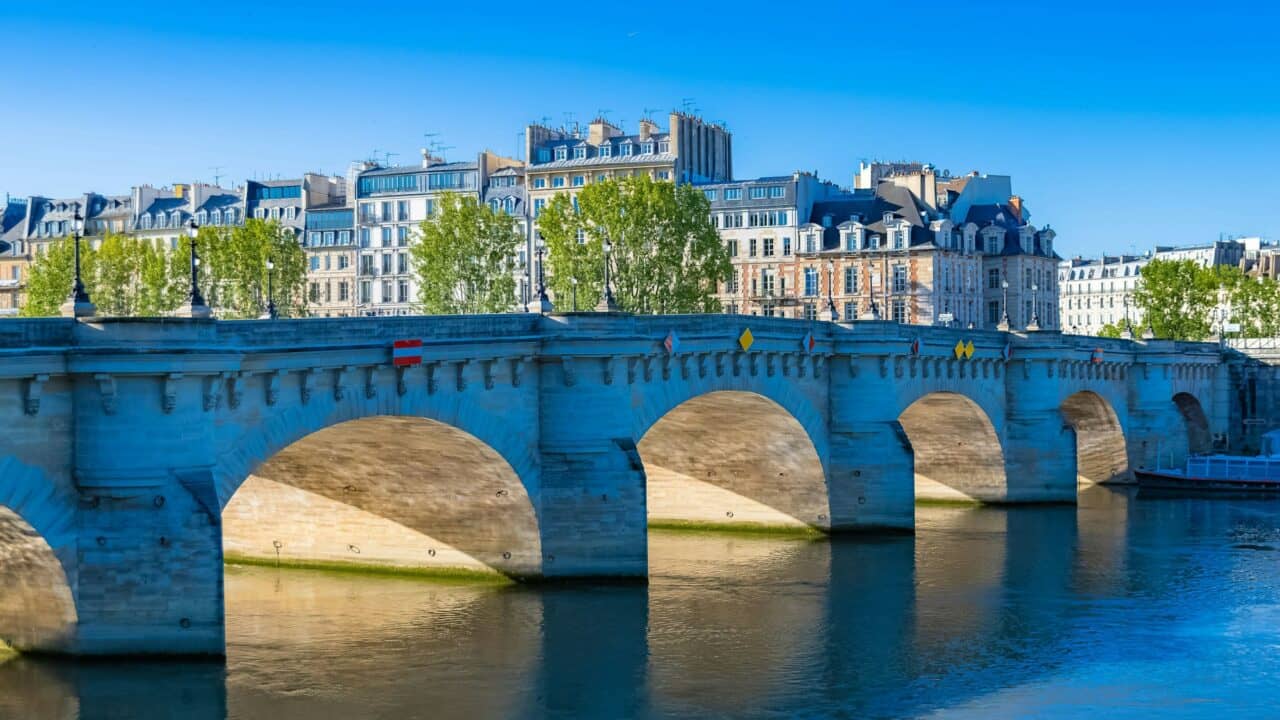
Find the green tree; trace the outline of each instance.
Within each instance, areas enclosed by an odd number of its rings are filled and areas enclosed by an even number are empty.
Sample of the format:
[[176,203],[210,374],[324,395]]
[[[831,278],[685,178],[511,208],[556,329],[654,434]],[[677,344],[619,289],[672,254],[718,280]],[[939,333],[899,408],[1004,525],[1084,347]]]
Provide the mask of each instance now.
[[[45,250],[34,258],[28,274],[25,299],[19,313],[22,317],[45,317],[58,315],[62,304],[66,301],[71,292],[74,279],[74,247],[69,238],[61,238],[48,243]],[[93,250],[88,242],[81,241],[81,267],[91,299],[94,295],[85,271],[92,263]]]
[[1231,309],[1232,320],[1241,326],[1240,334],[1245,337],[1275,337],[1280,335],[1280,284],[1269,278],[1250,278],[1237,271],[1224,286]]
[[482,203],[475,197],[447,193],[439,199],[435,213],[420,224],[420,239],[410,250],[414,273],[418,282],[418,303],[423,312],[430,314],[464,314],[509,312],[515,305],[514,257],[524,238],[516,218]]
[[1201,267],[1191,260],[1157,260],[1150,261],[1142,270],[1142,280],[1135,291],[1135,303],[1141,310],[1145,321],[1159,338],[1186,340],[1202,340],[1210,336],[1213,311],[1217,304],[1221,278],[1217,271]]
[[1111,338],[1120,338],[1123,330],[1120,326],[1112,323],[1107,323],[1098,331],[1098,337]]
[[[296,237],[275,221],[248,219],[243,226],[229,228],[202,227],[197,238],[200,263],[201,292],[217,317],[225,319],[257,318],[266,310],[268,299],[268,259],[274,264],[273,289],[275,305],[280,316],[305,316],[306,255]],[[169,284],[163,292],[167,300],[179,297],[179,305],[188,298],[190,283],[190,239],[184,238],[175,252],[169,253],[167,268]]]
[[572,278],[577,278],[580,307],[594,306],[603,294],[604,242],[611,244],[608,260],[615,297],[622,310],[640,313],[673,313],[716,312],[721,306],[714,293],[731,271],[730,258],[710,219],[710,206],[703,193],[691,185],[657,181],[642,175],[592,183],[578,192],[577,207],[565,196],[555,197],[539,216],[539,229],[549,248],[549,284],[561,308],[572,292]]

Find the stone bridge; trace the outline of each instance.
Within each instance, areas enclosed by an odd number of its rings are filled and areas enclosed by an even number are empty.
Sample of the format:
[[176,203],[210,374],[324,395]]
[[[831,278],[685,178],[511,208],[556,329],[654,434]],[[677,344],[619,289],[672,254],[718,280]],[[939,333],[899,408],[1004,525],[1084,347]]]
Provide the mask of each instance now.
[[[1239,435],[1233,363],[1216,345],[931,328],[880,322],[841,324],[740,316],[648,316],[573,314],[230,322],[201,320],[13,320],[0,324],[0,637],[20,649],[81,654],[224,652],[222,563],[233,560],[325,567],[353,564],[414,571],[498,573],[517,578],[645,577],[649,525],[788,527],[810,532],[912,530],[917,498],[988,502],[1074,502],[1080,482],[1124,481],[1132,468],[1174,462]],[[422,339],[421,365],[393,367],[393,341]]]

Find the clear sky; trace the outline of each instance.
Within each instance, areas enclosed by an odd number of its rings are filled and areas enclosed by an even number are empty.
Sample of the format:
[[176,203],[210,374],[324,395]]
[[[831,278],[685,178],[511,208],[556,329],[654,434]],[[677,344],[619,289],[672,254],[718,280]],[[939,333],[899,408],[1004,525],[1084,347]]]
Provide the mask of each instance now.
[[431,132],[459,159],[485,148],[512,155],[528,120],[587,120],[601,110],[631,131],[646,108],[667,112],[685,102],[734,131],[735,173],[741,178],[806,169],[848,186],[859,159],[918,159],[952,171],[1010,174],[1038,224],[1051,223],[1064,256],[1210,241],[1223,233],[1280,237],[1280,54],[1277,41],[1280,12],[1260,2],[933,2],[759,3],[480,3],[270,3],[0,2],[3,107],[0,111],[0,193],[53,195],[127,192],[130,186],[213,179],[219,165],[226,185],[254,177],[297,176],[305,170],[337,173],[376,150],[398,153],[391,162],[413,162]]

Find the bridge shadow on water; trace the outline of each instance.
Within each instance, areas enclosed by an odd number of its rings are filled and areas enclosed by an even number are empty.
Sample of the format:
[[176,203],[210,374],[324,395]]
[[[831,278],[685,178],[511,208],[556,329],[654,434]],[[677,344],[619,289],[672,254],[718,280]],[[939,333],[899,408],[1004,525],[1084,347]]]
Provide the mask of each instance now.
[[62,663],[22,657],[0,666],[0,717],[295,718],[344,717],[715,717],[825,715],[890,718],[967,705],[1107,658],[1161,652],[1125,644],[1118,617],[1099,612],[1104,605],[1138,613],[1194,570],[1195,558],[1152,550],[1237,534],[1244,541],[1274,525],[1274,511],[1254,505],[1136,499],[1131,491],[1083,489],[1079,506],[997,508],[919,507],[916,536],[810,539],[659,532],[650,534],[650,585],[448,585],[414,580],[254,568],[228,570],[228,663]]

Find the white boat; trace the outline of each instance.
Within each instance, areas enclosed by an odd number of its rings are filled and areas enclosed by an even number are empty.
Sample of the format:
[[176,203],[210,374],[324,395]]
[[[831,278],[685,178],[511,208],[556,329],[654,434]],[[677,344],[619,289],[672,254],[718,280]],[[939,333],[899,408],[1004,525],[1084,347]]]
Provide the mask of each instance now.
[[1261,454],[1254,456],[1216,454],[1191,456],[1182,469],[1139,469],[1133,472],[1140,488],[1166,490],[1247,493],[1265,493],[1280,494],[1280,430],[1274,430],[1262,435]]

